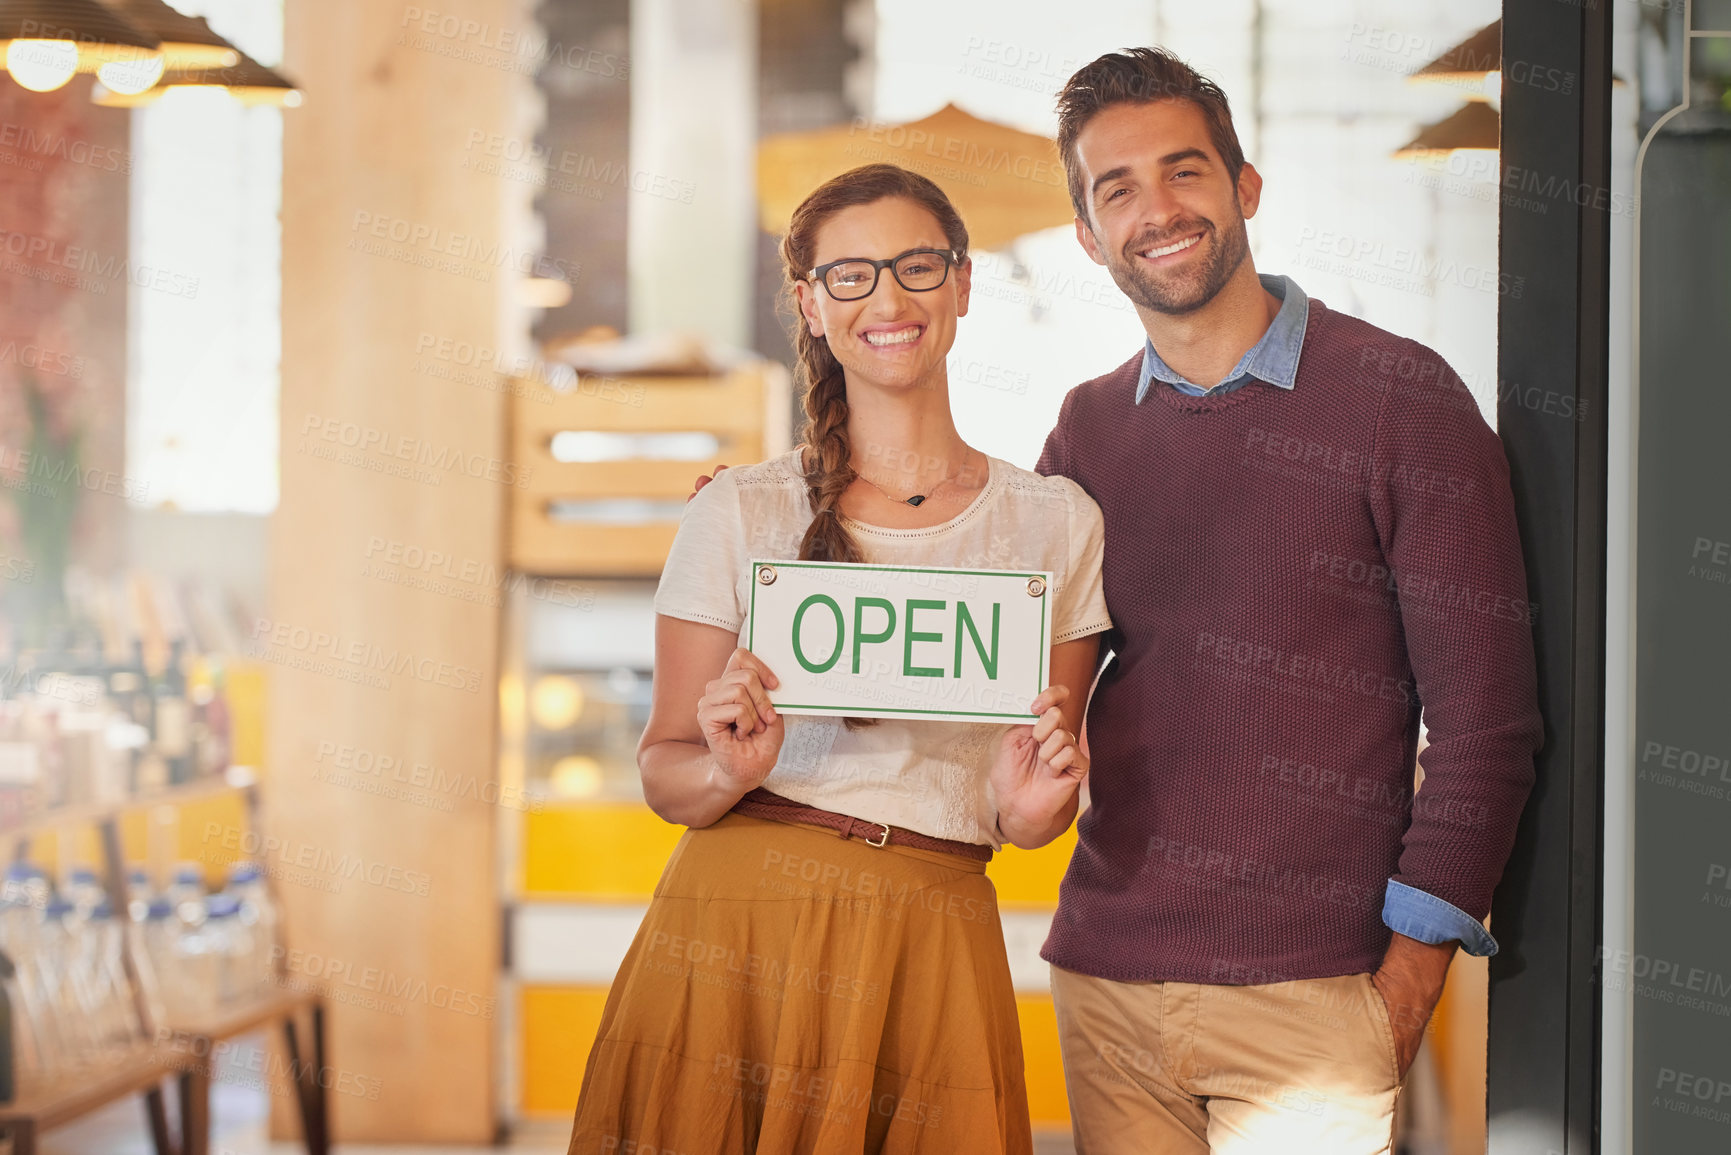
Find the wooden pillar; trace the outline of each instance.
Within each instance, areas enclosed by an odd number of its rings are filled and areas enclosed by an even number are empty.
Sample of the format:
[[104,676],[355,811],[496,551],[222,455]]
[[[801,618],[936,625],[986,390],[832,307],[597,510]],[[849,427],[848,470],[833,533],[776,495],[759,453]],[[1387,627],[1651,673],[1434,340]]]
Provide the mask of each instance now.
[[514,306],[516,281],[554,268],[525,238],[531,184],[480,164],[491,138],[531,139],[534,73],[555,53],[557,67],[584,67],[581,46],[544,44],[528,0],[445,0],[435,6],[358,4],[350,0],[290,0],[284,69],[305,91],[304,105],[284,115],[282,497],[272,525],[269,605],[250,642],[271,678],[262,857],[287,913],[283,982],[322,988],[329,999],[329,1104],[338,1142],[488,1142],[495,1134],[495,987],[501,951],[492,812],[504,505],[508,488],[526,480],[506,455],[500,374],[526,339],[527,321]]

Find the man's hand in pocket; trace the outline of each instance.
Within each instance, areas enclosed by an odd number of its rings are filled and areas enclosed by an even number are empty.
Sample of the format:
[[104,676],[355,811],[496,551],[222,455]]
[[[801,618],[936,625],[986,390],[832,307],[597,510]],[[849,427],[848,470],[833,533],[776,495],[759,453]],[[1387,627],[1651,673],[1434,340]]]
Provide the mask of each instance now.
[[1384,999],[1396,1047],[1399,1071],[1403,1078],[1412,1065],[1433,1011],[1440,997],[1457,943],[1431,945],[1395,932],[1382,966],[1371,976],[1373,984]]

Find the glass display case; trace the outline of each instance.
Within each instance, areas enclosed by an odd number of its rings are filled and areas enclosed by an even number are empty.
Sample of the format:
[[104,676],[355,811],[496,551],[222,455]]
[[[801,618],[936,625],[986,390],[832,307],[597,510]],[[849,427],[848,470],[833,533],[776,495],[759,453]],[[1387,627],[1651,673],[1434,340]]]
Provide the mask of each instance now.
[[655,582],[647,580],[563,580],[520,584],[507,607],[507,650],[502,681],[502,734],[506,771],[521,774],[521,794],[533,807],[579,802],[641,802],[643,797],[636,764],[636,744],[647,720],[650,700]]

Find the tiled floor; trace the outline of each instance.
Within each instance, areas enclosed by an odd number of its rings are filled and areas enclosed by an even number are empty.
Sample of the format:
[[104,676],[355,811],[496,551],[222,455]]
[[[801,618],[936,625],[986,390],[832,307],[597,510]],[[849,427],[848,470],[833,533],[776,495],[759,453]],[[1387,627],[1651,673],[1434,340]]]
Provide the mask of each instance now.
[[[40,1155],[152,1155],[142,1098],[136,1096],[47,1134],[39,1146]],[[297,1155],[304,1150],[298,1143],[269,1143],[267,1135],[267,1099],[264,1090],[224,1081],[219,1077],[212,1087],[212,1116],[211,1155]],[[364,1146],[337,1144],[336,1155],[493,1155],[505,1151],[558,1155],[565,1151],[567,1133],[556,1125],[547,1125],[518,1134],[507,1147]],[[1074,1155],[1069,1133],[1036,1134],[1036,1155]]]
[[[44,1135],[38,1148],[42,1155],[152,1155],[143,1098],[136,1095]],[[214,1155],[279,1155],[265,1140],[266,1098],[262,1091],[217,1084],[212,1089],[212,1127],[210,1151]],[[167,1089],[173,1127],[172,1084],[164,1084]],[[282,1155],[295,1151],[294,1147],[282,1147]]]
[[[142,1101],[134,1098],[48,1134],[39,1149],[43,1155],[151,1155]],[[226,1088],[218,1086],[213,1097],[213,1129],[210,1155],[298,1155],[305,1150],[297,1143],[270,1143],[266,1136],[264,1093],[244,1088]],[[498,1155],[501,1151],[561,1155],[566,1149],[563,1134],[544,1132],[519,1136],[505,1147],[361,1146],[338,1143],[335,1155]],[[1035,1155],[1073,1155],[1074,1149],[1068,1133],[1036,1134]]]

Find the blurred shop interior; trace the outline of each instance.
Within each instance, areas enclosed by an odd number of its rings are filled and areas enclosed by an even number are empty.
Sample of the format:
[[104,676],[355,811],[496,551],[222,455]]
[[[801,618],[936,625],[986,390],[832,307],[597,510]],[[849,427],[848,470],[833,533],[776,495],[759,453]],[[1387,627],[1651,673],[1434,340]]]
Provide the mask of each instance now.
[[[1166,45],[1222,84],[1266,192],[1250,231],[1259,270],[1292,275],[1313,297],[1441,350],[1495,421],[1498,207],[1539,193],[1498,184],[1498,97],[1505,84],[1492,0],[1083,0],[1064,9],[1031,0],[435,0],[419,5],[288,0],[0,0],[0,688],[0,833],[8,847],[0,925],[12,1042],[0,1069],[0,1124],[47,1152],[153,1150],[153,1134],[210,1127],[213,1148],[246,1153],[356,1144],[512,1144],[560,1151],[607,988],[678,833],[643,806],[633,753],[649,704],[654,583],[693,478],[717,462],[755,462],[792,446],[796,413],[775,243],[789,211],[818,181],[862,162],[894,159],[945,184],[974,231],[975,293],[950,359],[951,394],[963,436],[992,454],[1031,467],[1068,387],[1122,363],[1143,341],[1135,312],[1076,243],[1054,144],[1053,94],[1080,63],[1126,45]],[[1039,852],[1007,851],[993,864],[1018,991],[1032,1109],[1047,1150],[1068,1150],[1068,1114],[1041,945],[1074,834]],[[1452,1155],[1484,1149],[1485,967],[1462,955],[1406,1098],[1404,1151]],[[1724,105],[1731,41],[1686,39],[1681,5],[1624,4],[1618,12],[1626,154],[1693,76],[1706,110]]]

